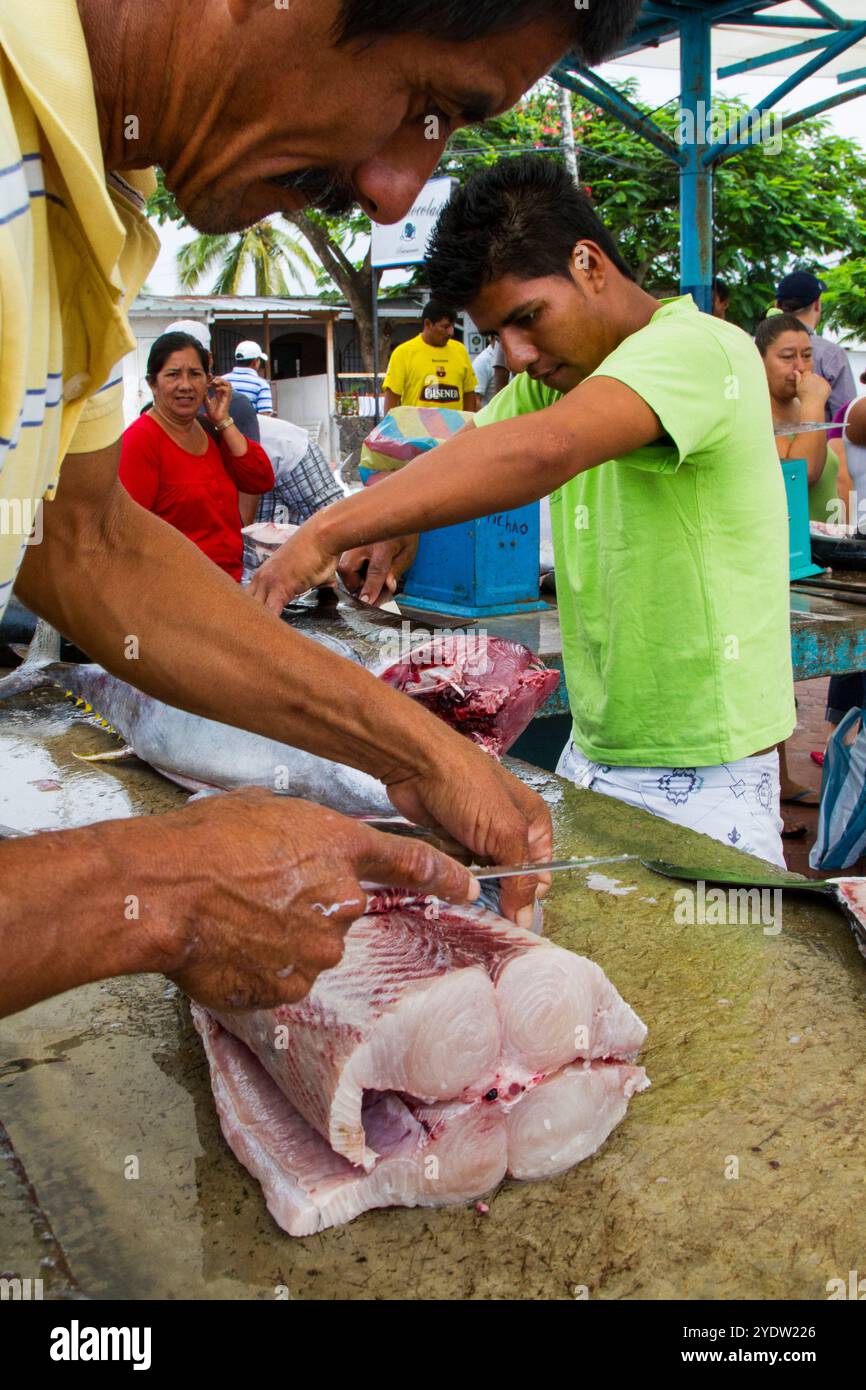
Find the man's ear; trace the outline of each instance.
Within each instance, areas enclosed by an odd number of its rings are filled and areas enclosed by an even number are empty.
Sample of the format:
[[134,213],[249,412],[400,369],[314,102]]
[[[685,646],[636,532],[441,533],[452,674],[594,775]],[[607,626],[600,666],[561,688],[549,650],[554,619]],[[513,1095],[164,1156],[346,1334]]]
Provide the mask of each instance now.
[[587,239],[577,242],[572,252],[570,269],[575,282],[597,282],[600,286],[605,282],[607,265],[605,259],[597,243]]

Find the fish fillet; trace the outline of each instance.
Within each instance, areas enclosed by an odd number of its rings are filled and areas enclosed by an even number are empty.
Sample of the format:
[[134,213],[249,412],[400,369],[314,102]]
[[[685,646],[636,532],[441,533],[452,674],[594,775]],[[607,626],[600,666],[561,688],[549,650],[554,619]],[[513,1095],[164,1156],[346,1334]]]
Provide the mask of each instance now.
[[624,1115],[631,1095],[649,1084],[634,1060],[647,1031],[598,966],[475,906],[457,909],[384,892],[369,913],[351,926],[340,965],[320,975],[306,999],[295,1005],[243,1013],[194,1011],[205,1044],[224,1134],[237,1156],[262,1183],[272,1214],[292,1234],[322,1229],[377,1205],[439,1205],[480,1196],[507,1174],[533,1179],[559,1173],[594,1152]]

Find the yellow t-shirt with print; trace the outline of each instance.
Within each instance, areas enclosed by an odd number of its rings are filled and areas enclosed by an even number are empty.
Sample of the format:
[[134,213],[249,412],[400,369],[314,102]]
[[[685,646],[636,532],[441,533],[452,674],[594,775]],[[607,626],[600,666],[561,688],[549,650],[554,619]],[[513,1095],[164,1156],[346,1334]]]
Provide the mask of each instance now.
[[121,359],[136,346],[125,315],[157,256],[159,241],[144,214],[144,200],[155,185],[151,171],[105,175],[90,63],[75,0],[40,0],[39,5],[6,4],[0,12],[0,617],[5,610],[27,543],[40,540],[39,504],[53,496],[64,456],[108,447],[123,434]]
[[409,406],[435,406],[459,410],[464,408],[465,394],[477,390],[477,382],[467,350],[462,343],[451,338],[442,349],[428,345],[421,334],[407,342],[399,345],[392,352],[383,388],[390,390],[401,398],[401,404]]

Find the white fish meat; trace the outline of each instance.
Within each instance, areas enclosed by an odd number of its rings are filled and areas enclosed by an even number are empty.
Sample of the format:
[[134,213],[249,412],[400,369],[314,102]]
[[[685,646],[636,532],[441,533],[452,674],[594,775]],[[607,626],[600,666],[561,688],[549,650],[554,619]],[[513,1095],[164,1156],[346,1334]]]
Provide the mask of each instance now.
[[535,1179],[561,1172],[594,1152],[624,1115],[630,1095],[648,1085],[643,1068],[633,1063],[647,1030],[596,964],[514,926],[482,907],[456,908],[383,893],[371,912],[350,927],[341,964],[319,976],[306,1000],[273,1010],[208,1014],[194,1005],[194,1017],[205,1044],[224,1135],[237,1156],[262,1183],[270,1210],[290,1234],[305,1234],[344,1221],[374,1206],[437,1205],[479,1197],[507,1175]]

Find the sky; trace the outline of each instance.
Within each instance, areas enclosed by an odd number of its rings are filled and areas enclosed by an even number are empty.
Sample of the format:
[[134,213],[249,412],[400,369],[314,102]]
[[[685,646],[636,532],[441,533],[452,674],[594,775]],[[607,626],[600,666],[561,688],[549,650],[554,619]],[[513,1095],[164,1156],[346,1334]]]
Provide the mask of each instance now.
[[[609,80],[615,81],[634,76],[639,80],[639,98],[654,108],[675,98],[679,90],[678,67],[645,67],[623,62],[601,65],[599,72]],[[170,223],[158,229],[163,245],[159,259],[147,281],[148,290],[158,294],[172,294],[180,291],[175,268],[176,250],[194,235],[189,229],[179,231]],[[742,75],[715,83],[714,91],[722,97],[742,97],[751,104],[761,100],[779,79],[771,67],[761,76]],[[833,131],[856,140],[866,148],[866,95],[826,113]],[[813,77],[796,89],[783,104],[783,109],[799,109],[837,94],[840,89],[834,77]],[[305,283],[297,292],[311,292],[314,287],[311,277],[305,275]],[[252,293],[251,275],[250,283],[243,286],[243,293]],[[211,285],[203,284],[197,292],[206,293]],[[401,272],[391,272],[393,280],[399,281]],[[669,45],[671,56],[675,59],[675,49]]]

